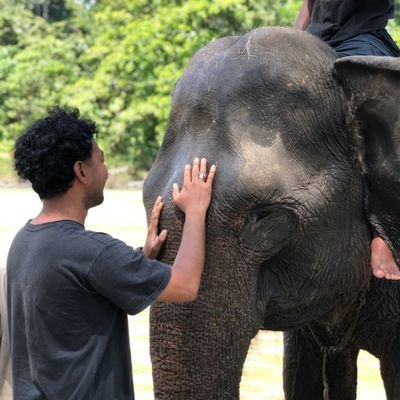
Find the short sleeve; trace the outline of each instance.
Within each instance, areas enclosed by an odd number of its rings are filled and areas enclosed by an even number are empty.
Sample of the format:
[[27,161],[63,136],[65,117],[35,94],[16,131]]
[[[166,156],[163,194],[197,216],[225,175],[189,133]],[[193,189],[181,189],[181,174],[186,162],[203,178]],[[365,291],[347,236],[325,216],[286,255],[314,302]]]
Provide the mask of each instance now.
[[156,260],[152,260],[145,257],[142,251],[135,250],[121,241],[114,239],[111,243],[104,248],[93,264],[87,276],[88,281],[95,291],[106,297],[112,302],[125,311],[130,314],[135,314],[141,311],[154,302],[162,291],[167,285],[171,277],[171,267]]

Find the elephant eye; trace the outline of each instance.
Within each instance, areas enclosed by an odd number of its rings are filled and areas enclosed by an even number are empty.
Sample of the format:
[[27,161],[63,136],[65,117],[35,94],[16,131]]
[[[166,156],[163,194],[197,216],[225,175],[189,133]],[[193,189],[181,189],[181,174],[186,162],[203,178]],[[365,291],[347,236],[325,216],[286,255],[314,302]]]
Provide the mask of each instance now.
[[251,212],[243,228],[241,238],[243,245],[256,251],[268,252],[269,254],[277,252],[290,243],[294,238],[296,234],[298,225],[298,220],[297,216],[291,208],[281,205],[268,205],[254,208]]
[[256,223],[265,218],[269,217],[271,214],[271,209],[267,208],[260,208],[262,209],[257,209],[253,210],[254,214],[254,218],[255,222]]

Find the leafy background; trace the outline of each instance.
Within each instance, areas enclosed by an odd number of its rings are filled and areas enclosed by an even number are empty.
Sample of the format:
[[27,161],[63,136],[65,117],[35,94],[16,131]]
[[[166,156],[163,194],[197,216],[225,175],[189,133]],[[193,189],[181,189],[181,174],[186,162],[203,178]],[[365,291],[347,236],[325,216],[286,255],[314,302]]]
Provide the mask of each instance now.
[[[11,155],[15,138],[34,120],[43,116],[48,108],[57,104],[78,107],[83,115],[96,121],[101,136],[99,140],[106,153],[108,165],[115,168],[124,166],[130,176],[141,177],[150,166],[157,152],[165,129],[173,86],[193,53],[212,40],[221,36],[240,34],[257,27],[269,25],[293,25],[302,0],[190,0],[0,0],[0,166],[2,179],[13,179]],[[400,17],[397,13],[389,28],[396,40],[400,42]],[[396,0],[398,10],[400,10],[400,0]]]

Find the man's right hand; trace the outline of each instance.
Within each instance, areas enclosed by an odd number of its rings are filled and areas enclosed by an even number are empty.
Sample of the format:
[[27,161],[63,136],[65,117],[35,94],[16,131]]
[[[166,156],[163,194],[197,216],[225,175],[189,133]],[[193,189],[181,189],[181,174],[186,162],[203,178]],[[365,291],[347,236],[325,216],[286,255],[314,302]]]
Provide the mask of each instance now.
[[200,163],[199,158],[195,158],[193,162],[193,167],[186,165],[184,171],[183,187],[180,190],[176,182],[173,186],[173,200],[177,207],[179,207],[186,214],[194,212],[206,213],[211,200],[212,186],[216,170],[216,166],[212,165],[207,176],[207,162],[206,158],[202,158]]

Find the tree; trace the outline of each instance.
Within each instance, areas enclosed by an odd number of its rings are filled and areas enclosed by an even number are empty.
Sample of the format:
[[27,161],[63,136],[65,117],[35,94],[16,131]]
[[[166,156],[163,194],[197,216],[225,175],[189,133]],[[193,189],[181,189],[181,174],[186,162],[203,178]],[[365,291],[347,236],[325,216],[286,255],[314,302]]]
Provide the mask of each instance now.
[[82,51],[88,47],[82,31],[78,29],[79,25],[75,20],[73,26],[64,21],[50,24],[44,19],[33,14],[22,5],[13,6],[13,13],[0,13],[0,38],[4,38],[0,47],[1,56],[0,65],[0,138],[7,140],[13,140],[30,121],[44,114],[47,108],[60,102],[62,92],[67,85],[77,80],[80,75],[80,67],[76,60]]
[[21,6],[31,11],[36,15],[41,17],[49,21],[57,21],[65,19],[69,17],[70,15],[69,5],[71,1],[69,0],[1,0],[0,4],[2,7],[6,7],[10,8],[14,6]]

